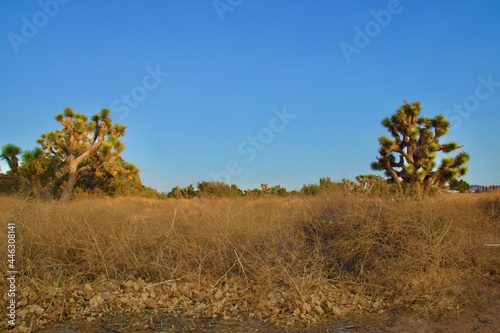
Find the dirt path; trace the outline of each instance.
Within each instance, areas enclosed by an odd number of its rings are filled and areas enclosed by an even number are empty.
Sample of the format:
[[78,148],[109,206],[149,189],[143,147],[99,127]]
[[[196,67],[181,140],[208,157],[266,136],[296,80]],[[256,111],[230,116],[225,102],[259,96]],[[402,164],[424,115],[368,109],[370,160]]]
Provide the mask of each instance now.
[[46,333],[99,333],[151,332],[158,333],[219,332],[228,332],[251,333],[258,332],[281,333],[288,332],[295,333],[304,332],[317,333],[321,332],[356,333],[362,332],[379,333],[416,333],[449,332],[463,333],[467,332],[496,333],[500,332],[500,300],[498,298],[490,308],[467,308],[442,318],[425,318],[414,312],[403,310],[396,310],[383,314],[374,314],[345,318],[332,318],[321,324],[308,327],[276,327],[271,324],[262,322],[257,320],[247,319],[239,321],[226,321],[218,319],[162,317],[156,318],[123,318],[100,322],[60,324],[47,327],[39,332]]

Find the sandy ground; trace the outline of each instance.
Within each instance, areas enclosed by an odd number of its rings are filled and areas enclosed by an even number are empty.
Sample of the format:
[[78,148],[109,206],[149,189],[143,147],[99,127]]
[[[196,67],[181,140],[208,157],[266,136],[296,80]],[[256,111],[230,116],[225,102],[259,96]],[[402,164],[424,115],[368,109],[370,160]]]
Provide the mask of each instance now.
[[307,327],[276,327],[271,324],[249,319],[237,321],[226,321],[218,319],[161,317],[155,318],[118,318],[108,321],[89,323],[79,323],[59,324],[44,328],[39,332],[47,333],[51,332],[58,333],[80,333],[103,332],[109,333],[128,332],[152,332],[156,333],[193,332],[260,332],[279,333],[290,332],[294,333],[305,332],[317,333],[322,332],[334,332],[345,333],[362,332],[385,333],[407,333],[450,332],[462,333],[467,332],[482,332],[487,333],[500,332],[500,299],[497,297],[488,308],[466,308],[439,318],[427,318],[418,313],[406,310],[395,310],[382,314],[373,314],[344,318],[332,318],[320,324]]

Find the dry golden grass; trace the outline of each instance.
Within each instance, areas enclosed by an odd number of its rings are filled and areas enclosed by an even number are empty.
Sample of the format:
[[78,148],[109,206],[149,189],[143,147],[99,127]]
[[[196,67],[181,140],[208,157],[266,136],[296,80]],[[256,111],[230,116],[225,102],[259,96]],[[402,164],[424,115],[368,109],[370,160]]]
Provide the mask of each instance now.
[[[198,316],[240,314],[293,322],[290,318],[313,321],[325,314],[341,315],[351,311],[378,311],[392,307],[405,306],[436,313],[485,299],[479,294],[482,281],[499,282],[499,247],[484,245],[500,243],[500,194],[443,195],[418,201],[408,199],[382,199],[329,193],[319,197],[166,200],[162,201],[126,198],[120,199],[88,199],[66,203],[32,201],[0,196],[0,217],[4,231],[0,236],[0,248],[6,249],[8,222],[16,222],[17,244],[16,261],[21,302],[18,306],[21,319],[28,323],[31,317],[44,321],[77,319],[80,309],[86,318],[105,310],[116,314],[126,302],[124,295],[129,291],[145,298],[138,310],[160,311],[163,305],[170,312]],[[102,293],[114,290],[115,305],[106,303],[110,296]],[[7,253],[4,249],[3,262],[6,271]],[[158,293],[171,295],[166,299],[158,298]],[[28,307],[33,302],[41,308]]]

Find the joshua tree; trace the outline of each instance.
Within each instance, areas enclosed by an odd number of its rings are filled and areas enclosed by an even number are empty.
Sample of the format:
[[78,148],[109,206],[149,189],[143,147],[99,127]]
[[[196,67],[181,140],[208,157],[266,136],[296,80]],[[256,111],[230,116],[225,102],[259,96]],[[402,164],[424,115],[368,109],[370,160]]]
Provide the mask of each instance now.
[[90,122],[85,115],[76,113],[70,108],[66,108],[63,114],[57,114],[55,118],[63,127],[62,129],[43,134],[38,142],[47,153],[57,157],[64,162],[67,169],[67,180],[60,199],[68,199],[71,195],[78,179],[93,172],[98,175],[104,172],[114,175],[119,172],[128,173],[125,169],[114,163],[124,149],[124,145],[119,138],[124,136],[126,127],[120,124],[113,125],[107,109],[102,109],[100,113],[92,116]]
[[2,145],[1,155],[0,153],[0,158],[6,161],[10,168],[14,179],[18,179],[19,177],[18,166],[19,168],[19,160],[18,155],[22,154],[22,149],[19,147],[13,144],[7,144],[3,146]]
[[23,152],[22,157],[24,164],[28,165],[29,175],[29,182],[31,186],[34,195],[37,197],[39,194],[41,187],[39,176],[40,171],[43,157],[44,153],[42,149],[37,147],[32,150],[27,150]]
[[407,183],[417,194],[421,194],[422,187],[426,194],[434,188],[465,175],[467,171],[466,165],[469,159],[469,155],[462,151],[454,157],[444,157],[436,170],[435,158],[438,152],[447,153],[454,151],[462,147],[455,142],[440,144],[439,140],[449,132],[450,123],[440,114],[431,119],[427,117],[419,117],[421,109],[420,102],[409,103],[404,100],[404,104],[391,116],[382,120],[382,124],[394,138],[390,139],[384,135],[379,138],[380,147],[378,160],[371,164],[373,170],[384,170],[390,181],[395,184],[397,191],[401,193]]

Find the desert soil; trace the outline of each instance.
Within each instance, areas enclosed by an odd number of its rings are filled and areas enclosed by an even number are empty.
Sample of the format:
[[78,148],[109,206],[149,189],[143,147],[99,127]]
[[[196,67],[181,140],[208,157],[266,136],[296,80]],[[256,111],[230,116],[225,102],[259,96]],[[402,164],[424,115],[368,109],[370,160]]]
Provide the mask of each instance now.
[[144,332],[164,333],[211,332],[260,332],[279,333],[290,332],[294,333],[305,332],[317,333],[322,332],[357,333],[362,332],[385,333],[419,333],[442,332],[455,332],[460,333],[469,332],[500,333],[500,299],[496,293],[495,299],[491,299],[489,307],[467,307],[455,312],[447,314],[441,317],[427,317],[419,313],[407,310],[392,310],[382,314],[369,314],[340,318],[331,318],[320,324],[301,327],[276,327],[269,323],[251,319],[247,319],[236,321],[227,321],[215,318],[201,318],[195,319],[169,316],[154,318],[118,318],[90,323],[75,323],[57,324],[45,328],[40,332],[47,333],[94,333],[103,332],[107,333]]

